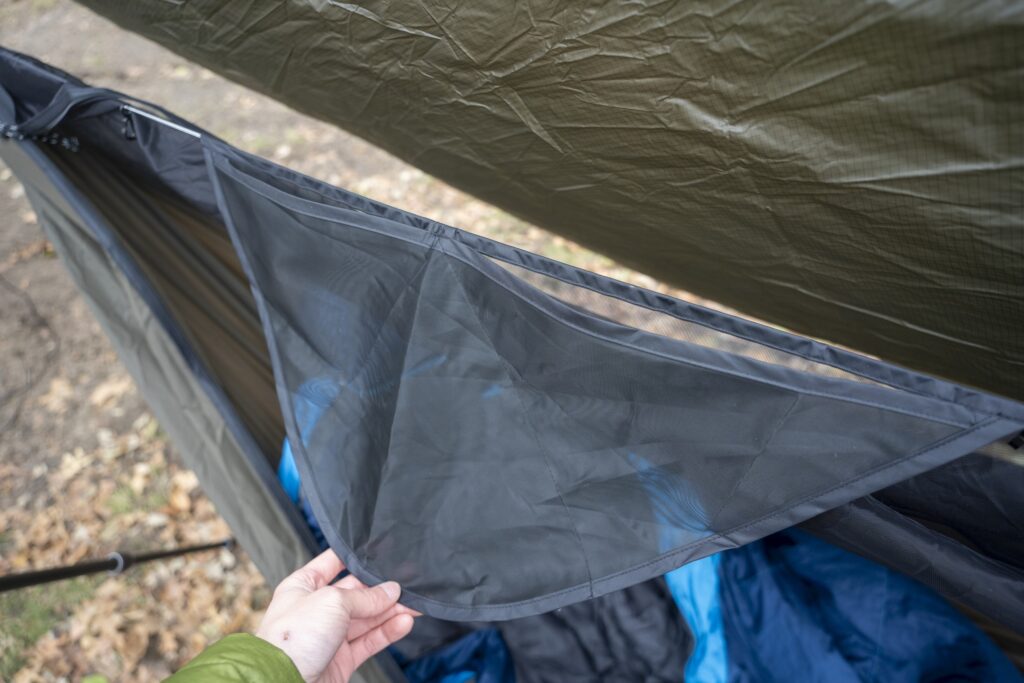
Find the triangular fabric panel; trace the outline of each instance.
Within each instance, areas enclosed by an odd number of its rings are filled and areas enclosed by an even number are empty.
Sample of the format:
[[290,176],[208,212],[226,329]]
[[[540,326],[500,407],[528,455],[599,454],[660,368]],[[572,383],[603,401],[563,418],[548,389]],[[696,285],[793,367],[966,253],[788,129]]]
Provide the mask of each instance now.
[[[897,390],[829,365],[823,372],[805,371],[630,327],[544,292],[479,250],[480,238],[372,203],[209,141],[207,147],[226,221],[252,280],[270,343],[282,405],[308,493],[329,541],[364,579],[398,579],[409,603],[438,617],[500,619],[536,613],[627,586],[723,548],[743,544],[971,451],[1015,429],[1014,423],[964,402]],[[592,288],[623,286],[589,274]],[[519,253],[519,263],[538,257]]]

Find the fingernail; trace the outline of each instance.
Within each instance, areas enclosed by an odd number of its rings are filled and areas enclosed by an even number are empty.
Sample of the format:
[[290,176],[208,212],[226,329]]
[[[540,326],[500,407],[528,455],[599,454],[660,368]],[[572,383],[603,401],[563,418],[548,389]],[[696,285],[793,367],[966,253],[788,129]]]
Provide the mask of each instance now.
[[391,581],[381,584],[382,589],[390,599],[396,600],[401,595],[401,589],[398,583]]

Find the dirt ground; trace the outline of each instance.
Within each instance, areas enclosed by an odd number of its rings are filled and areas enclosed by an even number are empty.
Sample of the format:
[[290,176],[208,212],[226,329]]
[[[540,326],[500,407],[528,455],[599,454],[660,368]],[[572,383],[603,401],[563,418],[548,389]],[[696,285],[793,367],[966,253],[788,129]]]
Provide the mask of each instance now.
[[[44,238],[18,181],[0,164],[0,573],[73,562],[119,549],[133,550],[216,540],[231,535],[159,429],[88,308]],[[8,0],[0,6],[0,44],[56,65],[90,82],[157,102],[243,148],[399,207],[642,285],[662,289],[658,284],[464,195],[362,141],[219,78],[65,0]],[[254,627],[270,593],[256,570],[241,551],[212,553],[140,568],[120,577],[98,577],[0,596],[0,681],[157,681],[223,634]]]

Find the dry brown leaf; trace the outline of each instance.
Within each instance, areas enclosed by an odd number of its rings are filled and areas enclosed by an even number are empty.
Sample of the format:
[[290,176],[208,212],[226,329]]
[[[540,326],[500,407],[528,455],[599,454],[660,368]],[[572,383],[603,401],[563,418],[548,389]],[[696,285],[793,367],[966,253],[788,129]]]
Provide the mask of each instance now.
[[[62,621],[24,653],[25,665],[12,680],[21,683],[79,679],[91,673],[101,674],[109,680],[145,683],[160,680],[228,632],[255,629],[262,612],[252,604],[264,604],[270,594],[257,570],[241,551],[224,550],[142,565],[120,576],[106,578]],[[196,476],[165,457],[166,444],[151,418],[142,416],[129,434],[104,434],[96,451],[75,450],[63,457],[60,465],[38,474],[47,482],[45,500],[25,495],[16,507],[0,510],[0,525],[8,545],[0,559],[0,571],[52,566],[104,555],[130,541],[147,550],[213,541],[230,536],[230,530],[201,491]],[[138,508],[158,485],[165,487],[167,504],[159,511]],[[0,464],[0,486],[18,486],[18,472]]]
[[131,378],[126,374],[120,374],[106,380],[98,385],[90,394],[89,401],[93,406],[101,408],[108,408],[125,395],[134,390],[134,384]]
[[39,404],[51,413],[62,413],[66,411],[68,403],[74,396],[73,388],[68,380],[62,377],[51,378],[47,391],[37,399]]

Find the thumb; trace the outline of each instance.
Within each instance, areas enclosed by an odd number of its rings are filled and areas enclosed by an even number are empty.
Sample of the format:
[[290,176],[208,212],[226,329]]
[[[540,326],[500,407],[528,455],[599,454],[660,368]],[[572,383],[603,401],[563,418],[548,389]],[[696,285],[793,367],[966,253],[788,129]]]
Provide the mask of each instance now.
[[350,616],[354,618],[367,618],[383,613],[394,605],[400,596],[401,590],[397,582],[386,582],[371,588],[350,589],[336,588],[341,595],[344,606]]

